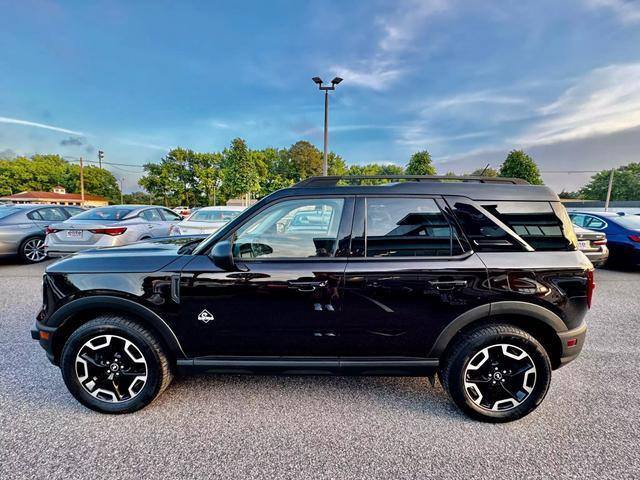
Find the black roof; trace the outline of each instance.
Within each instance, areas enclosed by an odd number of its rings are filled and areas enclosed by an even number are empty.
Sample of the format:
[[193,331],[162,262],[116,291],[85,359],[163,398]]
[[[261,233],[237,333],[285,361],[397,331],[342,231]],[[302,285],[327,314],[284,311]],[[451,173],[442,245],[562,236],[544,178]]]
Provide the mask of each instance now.
[[[385,177],[373,176],[351,177],[312,177],[293,186],[273,193],[269,198],[304,195],[308,194],[317,195],[345,194],[352,195],[411,194],[461,196],[480,201],[559,201],[557,194],[547,187],[531,185],[522,180],[490,177],[447,177],[425,176],[393,176]],[[377,185],[339,185],[339,182],[370,179],[400,180],[396,182]]]

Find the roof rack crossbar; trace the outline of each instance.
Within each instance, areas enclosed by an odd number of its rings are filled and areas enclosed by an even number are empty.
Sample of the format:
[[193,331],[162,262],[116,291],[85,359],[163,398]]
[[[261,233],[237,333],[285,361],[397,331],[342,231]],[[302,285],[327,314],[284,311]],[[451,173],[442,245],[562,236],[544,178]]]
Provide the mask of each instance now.
[[297,183],[293,186],[300,188],[319,187],[331,187],[336,186],[341,181],[382,180],[403,180],[421,182],[439,182],[454,181],[474,183],[508,184],[519,185],[530,185],[527,181],[517,178],[474,176],[442,176],[436,175],[432,176],[422,175],[346,175],[342,176],[317,176],[308,178]]

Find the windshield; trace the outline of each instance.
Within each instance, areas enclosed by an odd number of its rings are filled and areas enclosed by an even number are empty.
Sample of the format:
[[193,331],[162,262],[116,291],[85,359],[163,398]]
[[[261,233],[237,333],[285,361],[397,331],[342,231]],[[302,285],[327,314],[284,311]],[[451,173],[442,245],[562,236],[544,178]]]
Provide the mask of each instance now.
[[4,207],[0,208],[0,218],[4,218],[10,215],[19,211],[21,209],[14,207]]
[[117,207],[105,207],[101,208],[97,208],[90,210],[84,212],[74,216],[72,220],[102,220],[117,221],[121,220],[133,210],[129,208]]
[[626,228],[636,230],[640,229],[640,216],[634,215],[624,215],[626,216],[621,216],[614,218],[614,222]]
[[241,211],[225,210],[199,210],[192,215],[188,220],[190,221],[205,222],[227,222],[235,218],[240,215]]

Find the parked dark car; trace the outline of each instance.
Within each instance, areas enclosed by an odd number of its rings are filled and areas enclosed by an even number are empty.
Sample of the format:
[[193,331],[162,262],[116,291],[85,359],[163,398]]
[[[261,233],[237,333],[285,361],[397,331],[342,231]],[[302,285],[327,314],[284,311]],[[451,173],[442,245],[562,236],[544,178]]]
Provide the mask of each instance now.
[[[356,183],[378,177],[315,177],[269,195],[204,240],[182,244],[177,236],[169,240],[83,252],[49,266],[44,277],[43,305],[32,332],[54,364],[60,366],[65,383],[77,400],[93,410],[112,413],[132,412],[147,405],[168,386],[176,372],[274,373],[438,376],[455,403],[472,418],[500,423],[524,417],[541,403],[550,385],[551,371],[575,359],[582,349],[586,332],[585,318],[594,290],[593,266],[579,250],[570,219],[555,193],[543,186],[532,186],[517,180],[477,177],[445,178],[404,176],[380,187]],[[303,213],[305,228],[298,228]]]
[[569,214],[574,224],[587,229],[604,233],[607,238],[607,243],[609,251],[609,262],[614,265],[640,266],[640,217],[633,215],[628,215],[623,213],[607,212],[586,212],[574,211]]
[[72,206],[67,206],[36,204],[5,204],[0,206],[0,257],[17,256],[25,263],[36,263],[46,259],[46,253],[44,249],[45,232],[47,227],[52,223],[64,221],[79,213],[84,212],[83,208]]
[[604,233],[590,230],[574,225],[574,230],[577,237],[579,250],[583,252],[596,268],[605,264],[609,255],[609,251],[607,245],[607,238]]

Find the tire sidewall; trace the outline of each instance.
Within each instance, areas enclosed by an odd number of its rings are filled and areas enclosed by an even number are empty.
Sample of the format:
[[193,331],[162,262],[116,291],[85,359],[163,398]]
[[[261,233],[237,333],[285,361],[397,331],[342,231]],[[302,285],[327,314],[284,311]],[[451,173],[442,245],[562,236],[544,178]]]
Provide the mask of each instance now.
[[[540,405],[547,393],[551,379],[551,364],[544,348],[534,339],[530,337],[516,334],[493,334],[471,340],[452,361],[449,389],[450,394],[455,403],[466,413],[473,418],[493,422],[506,422],[516,420],[525,416]],[[536,382],[533,390],[525,400],[518,406],[505,411],[492,411],[481,407],[475,404],[466,392],[464,385],[465,369],[471,359],[482,349],[489,346],[502,343],[510,344],[523,349],[533,360],[536,370]]]
[[[142,408],[148,404],[157,396],[162,384],[160,360],[156,352],[147,341],[144,336],[135,330],[113,325],[107,324],[103,325],[84,325],[74,332],[66,342],[62,352],[60,365],[64,381],[71,394],[81,403],[90,409],[105,413],[129,413]],[[101,400],[91,395],[81,384],[77,377],[75,361],[79,350],[89,339],[106,334],[120,336],[134,343],[143,355],[147,365],[147,380],[142,390],[133,398],[123,402],[113,403]]]

